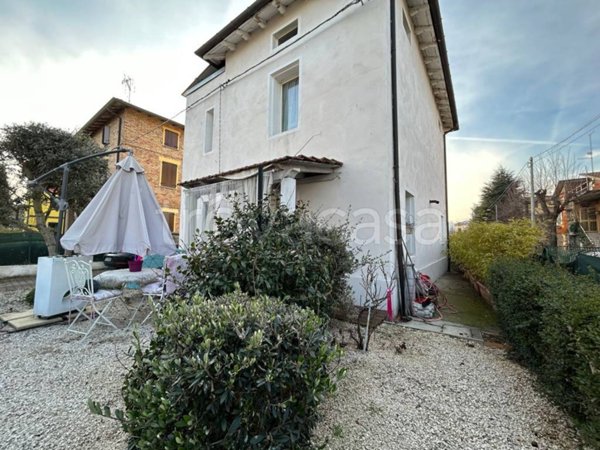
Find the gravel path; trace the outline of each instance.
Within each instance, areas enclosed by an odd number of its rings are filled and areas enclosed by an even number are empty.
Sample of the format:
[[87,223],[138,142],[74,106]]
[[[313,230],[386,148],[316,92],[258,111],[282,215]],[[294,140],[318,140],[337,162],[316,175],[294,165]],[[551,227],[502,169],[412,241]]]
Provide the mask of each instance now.
[[[384,325],[375,333],[371,351],[366,354],[353,350],[353,344],[349,344],[342,364],[349,369],[337,395],[326,401],[322,408],[323,418],[315,432],[315,441],[329,449],[401,449],[405,450],[422,449],[575,449],[579,447],[579,442],[566,417],[534,388],[533,378],[527,371],[506,358],[504,352],[440,335],[404,329],[398,326]],[[131,345],[131,333],[99,328],[82,344],[78,336],[66,333],[66,325],[56,325],[12,334],[0,333],[0,449],[126,449],[127,438],[116,421],[92,415],[85,406],[88,398],[122,408],[120,390],[123,377],[130,363],[127,353]],[[0,312],[6,312],[7,308],[28,309],[20,299],[27,291],[0,292]],[[145,326],[142,330],[142,338],[150,337],[151,329]],[[398,348],[404,342],[406,350]]]
[[[127,435],[120,430],[118,422],[91,414],[88,410],[86,403],[89,398],[115,406],[122,407],[120,392],[123,376],[129,363],[127,353],[132,343],[131,332],[117,332],[106,327],[97,327],[87,341],[81,342],[79,337],[66,331],[66,325],[61,324],[14,333],[0,333],[0,391],[2,395],[0,402],[0,449],[101,449],[106,450],[127,448]],[[27,305],[19,300],[27,291],[0,292],[0,312],[6,312],[8,308],[28,309]],[[143,328],[142,337],[149,335],[150,329]]]
[[[324,404],[322,410],[324,416],[315,433],[317,443],[327,443],[327,449],[404,449],[457,449],[578,449],[579,442],[567,418],[535,389],[533,377],[523,368],[507,359],[503,351],[436,334],[404,329],[398,326],[384,325],[375,333],[372,348],[368,354],[357,352],[353,343],[348,345],[343,365],[348,368],[347,376],[340,384],[338,393]],[[395,350],[403,342],[407,350]]]

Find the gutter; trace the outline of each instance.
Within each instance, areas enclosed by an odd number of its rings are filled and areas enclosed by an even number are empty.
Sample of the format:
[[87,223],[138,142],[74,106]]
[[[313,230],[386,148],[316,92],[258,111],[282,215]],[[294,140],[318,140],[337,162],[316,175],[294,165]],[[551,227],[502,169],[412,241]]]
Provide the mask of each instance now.
[[390,47],[391,75],[392,123],[392,135],[393,143],[392,147],[393,157],[393,182],[394,210],[395,228],[396,234],[394,243],[396,252],[396,262],[400,292],[398,310],[401,319],[405,319],[404,312],[406,311],[407,303],[405,288],[405,274],[402,226],[402,218],[400,196],[399,163],[399,141],[398,118],[397,66],[396,29],[396,0],[390,0],[390,35],[391,49]]

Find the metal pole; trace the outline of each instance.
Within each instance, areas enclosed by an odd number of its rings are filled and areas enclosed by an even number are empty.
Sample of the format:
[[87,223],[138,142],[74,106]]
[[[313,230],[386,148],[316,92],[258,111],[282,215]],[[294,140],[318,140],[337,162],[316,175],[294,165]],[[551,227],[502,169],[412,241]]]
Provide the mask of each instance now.
[[535,224],[535,203],[534,180],[534,168],[533,157],[530,157],[529,161],[530,171],[530,187],[531,191],[530,200],[530,207],[531,223],[533,227]]
[[496,204],[495,207],[495,221],[498,222],[498,204]]
[[594,169],[593,154],[592,135],[592,133],[590,133],[589,136],[590,150],[589,155],[590,153],[591,165],[591,172],[594,173]]
[[58,254],[62,254],[62,249],[60,239],[62,236],[62,230],[64,222],[64,218],[68,204],[67,200],[68,196],[68,177],[70,169],[69,163],[63,166],[63,175],[60,195],[58,205],[59,203],[59,210],[58,223],[56,229],[56,250]]

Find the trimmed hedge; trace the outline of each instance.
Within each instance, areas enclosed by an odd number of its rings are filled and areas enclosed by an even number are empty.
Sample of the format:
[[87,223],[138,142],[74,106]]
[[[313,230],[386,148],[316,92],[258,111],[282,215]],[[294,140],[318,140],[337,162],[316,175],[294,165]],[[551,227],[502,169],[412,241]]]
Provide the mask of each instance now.
[[238,292],[208,301],[198,296],[184,300],[174,299],[167,303],[157,323],[157,333],[146,350],[137,345],[133,367],[126,377],[123,393],[127,409],[125,416],[119,412],[125,430],[131,435],[134,449],[188,449],[209,448],[232,449],[285,449],[308,447],[311,430],[317,419],[317,406],[325,395],[335,390],[335,381],[343,372],[332,373],[328,365],[341,355],[339,349],[333,347],[323,321],[309,310],[268,298],[251,298]]
[[493,222],[472,222],[466,230],[460,231],[451,235],[449,248],[452,261],[462,269],[467,271],[480,281],[485,281],[488,274],[489,266],[500,256],[521,258],[532,256],[535,252],[541,241],[544,232],[538,227],[532,227],[530,222],[526,220],[516,220],[507,223]]
[[501,259],[491,265],[489,276],[489,287],[495,299],[500,324],[508,340],[513,347],[514,356],[535,371],[554,399],[571,413],[579,423],[585,437],[594,445],[600,446],[600,285],[590,277],[576,276],[557,266],[540,264],[531,260]]

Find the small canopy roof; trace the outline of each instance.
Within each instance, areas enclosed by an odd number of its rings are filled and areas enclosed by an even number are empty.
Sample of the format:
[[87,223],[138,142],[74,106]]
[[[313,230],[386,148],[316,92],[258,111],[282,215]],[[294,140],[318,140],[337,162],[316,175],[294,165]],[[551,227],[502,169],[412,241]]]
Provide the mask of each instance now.
[[154,254],[170,255],[176,252],[176,246],[163,213],[149,184],[144,175],[144,171],[132,155],[117,163],[117,170],[104,185],[61,239],[62,248],[84,255],[92,255],[111,252],[125,252],[140,255]]

